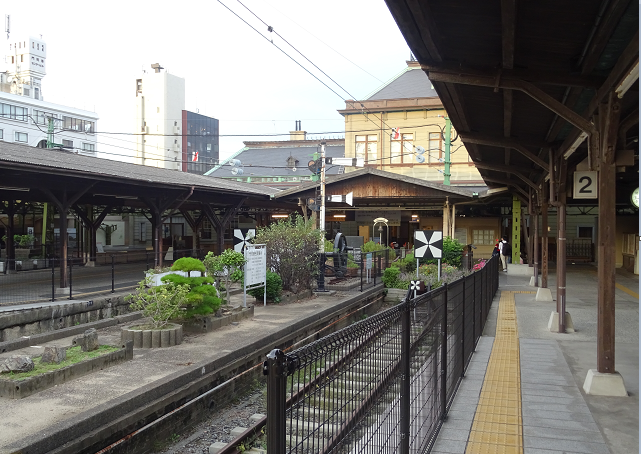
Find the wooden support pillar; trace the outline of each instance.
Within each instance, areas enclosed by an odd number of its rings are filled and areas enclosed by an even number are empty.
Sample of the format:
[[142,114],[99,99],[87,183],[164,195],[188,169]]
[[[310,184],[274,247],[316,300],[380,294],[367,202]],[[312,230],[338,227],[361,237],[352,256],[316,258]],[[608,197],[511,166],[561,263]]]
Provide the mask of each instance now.
[[15,228],[14,224],[15,206],[15,202],[12,200],[8,201],[6,206],[5,211],[8,217],[8,221],[6,234],[7,238],[6,243],[7,258],[9,259],[8,266],[8,270],[15,270],[15,253],[14,234]]
[[544,183],[541,192],[541,260],[542,264],[541,271],[541,288],[548,288],[548,205],[548,191],[547,187]]
[[561,157],[559,164],[558,183],[556,186],[557,208],[557,261],[556,265],[557,283],[557,298],[558,330],[559,333],[565,333],[566,295],[566,192],[567,170],[567,161]]
[[74,194],[70,194],[66,189],[55,195],[49,188],[42,188],[42,190],[56,206],[59,212],[60,228],[60,288],[64,289],[68,288],[67,247],[68,249],[67,219],[68,210],[75,204],[77,200],[89,190],[95,183],[93,183],[84,189],[80,190]]
[[538,278],[539,274],[539,230],[538,213],[539,205],[538,207],[539,198],[538,196],[539,192],[537,192],[536,202],[533,206],[531,213],[530,224],[531,222],[531,230],[533,230],[532,253],[533,271],[535,287],[539,287],[539,282]]
[[74,203],[73,208],[74,211],[90,231],[90,238],[89,242],[90,248],[89,261],[95,262],[96,258],[97,240],[97,231],[107,215],[109,214],[114,207],[114,205],[107,205],[95,219],[93,217],[93,207],[89,204],[85,212],[79,205],[75,204]]
[[200,249],[200,236],[199,232],[202,224],[202,220],[204,219],[205,215],[203,211],[201,211],[199,216],[195,219],[191,216],[190,212],[182,208],[180,211],[190,227],[193,233],[193,246],[192,248],[194,251]]
[[202,204],[203,210],[204,213],[215,228],[217,233],[218,254],[222,254],[224,250],[224,232],[229,225],[233,217],[239,210],[248,198],[242,198],[237,202],[235,206],[229,207],[223,214],[222,218],[219,218],[215,213],[210,205],[205,203]]
[[604,119],[601,133],[602,139],[596,158],[598,170],[598,205],[599,209],[598,226],[598,309],[597,332],[597,370],[601,373],[615,373],[615,280],[616,250],[615,234],[616,220],[615,200],[616,192],[616,171],[614,159],[616,148],[620,111],[620,103],[615,94],[611,92],[606,103],[602,103],[599,107],[599,118]]

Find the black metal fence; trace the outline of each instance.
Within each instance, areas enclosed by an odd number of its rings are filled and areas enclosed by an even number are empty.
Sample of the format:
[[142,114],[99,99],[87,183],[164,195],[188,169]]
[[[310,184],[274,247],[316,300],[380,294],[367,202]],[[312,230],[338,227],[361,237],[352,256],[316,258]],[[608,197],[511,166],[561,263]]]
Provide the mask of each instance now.
[[[0,305],[12,305],[71,299],[91,298],[91,296],[134,288],[145,276],[147,271],[154,268],[154,253],[150,251],[124,252],[100,254],[94,260],[84,263],[77,258],[69,258],[67,262],[67,286],[61,289],[60,274],[60,258],[40,258],[4,259],[0,260]],[[163,267],[169,266],[179,258],[190,256],[203,259],[204,250],[179,250],[163,254]]]
[[498,288],[498,258],[494,257],[477,272],[412,299],[407,299],[394,307],[323,338],[288,354],[273,349],[264,365],[268,386],[267,452],[290,453],[429,453],[482,332],[493,297]]

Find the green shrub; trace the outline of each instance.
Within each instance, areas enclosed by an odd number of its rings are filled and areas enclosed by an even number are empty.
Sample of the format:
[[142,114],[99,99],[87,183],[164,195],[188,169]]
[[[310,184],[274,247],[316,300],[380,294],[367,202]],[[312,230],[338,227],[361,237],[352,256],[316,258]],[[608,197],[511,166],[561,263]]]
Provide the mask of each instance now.
[[396,267],[390,267],[384,270],[383,275],[381,279],[387,288],[395,288],[398,278],[401,273],[400,269]]
[[[443,240],[443,253],[441,261],[445,264],[448,264],[457,268],[460,268],[461,264],[463,248],[464,246],[456,239],[449,237],[445,237]],[[438,263],[436,259],[431,259],[429,260],[422,261],[419,263],[425,263],[434,264]]]
[[362,253],[366,253],[378,251],[385,249],[385,246],[382,245],[373,241],[368,241],[370,242],[365,243],[361,249]]
[[216,256],[211,252],[208,253],[204,260],[204,265],[209,276],[223,276],[225,280],[224,288],[226,289],[226,296],[227,304],[230,303],[230,285],[233,280],[239,276],[233,273],[238,270],[244,265],[246,261],[243,254],[232,249],[226,249],[221,255]]
[[[279,302],[282,291],[282,280],[278,274],[267,270],[266,277],[266,298],[275,302]],[[248,294],[254,297],[259,300],[263,298],[264,292],[263,288],[248,290]]]
[[181,314],[182,308],[187,302],[187,296],[189,293],[189,286],[185,285],[176,285],[172,283],[158,286],[147,287],[151,282],[151,277],[149,277],[140,282],[135,294],[129,295],[125,298],[128,301],[132,301],[131,306],[132,310],[138,310],[142,311],[143,315],[152,319],[151,327],[158,329],[166,326],[169,320],[177,317]]
[[182,271],[190,273],[192,271],[200,271],[201,273],[205,273],[206,269],[203,263],[199,259],[188,257],[184,257],[175,261],[171,268],[172,271]]

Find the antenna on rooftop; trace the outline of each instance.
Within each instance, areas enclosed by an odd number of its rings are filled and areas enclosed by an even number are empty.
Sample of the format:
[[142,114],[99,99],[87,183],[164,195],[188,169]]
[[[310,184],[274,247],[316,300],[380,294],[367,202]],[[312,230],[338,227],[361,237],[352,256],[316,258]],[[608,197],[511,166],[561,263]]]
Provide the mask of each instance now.
[[5,20],[5,28],[7,35],[7,39],[9,39],[10,35],[10,15],[6,15]]

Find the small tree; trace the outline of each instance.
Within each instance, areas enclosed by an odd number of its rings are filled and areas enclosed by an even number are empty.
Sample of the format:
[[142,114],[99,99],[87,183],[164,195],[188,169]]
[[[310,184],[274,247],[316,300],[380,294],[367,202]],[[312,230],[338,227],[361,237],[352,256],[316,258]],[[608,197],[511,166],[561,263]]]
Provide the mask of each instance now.
[[180,315],[182,308],[186,301],[190,286],[170,284],[147,288],[151,283],[151,277],[149,277],[139,283],[136,293],[126,297],[126,301],[132,301],[131,306],[132,310],[140,310],[145,317],[150,317],[152,321],[151,324],[153,329],[159,329],[165,327],[170,319],[176,318]]
[[211,252],[208,253],[204,260],[204,265],[209,275],[223,276],[225,280],[226,298],[227,304],[230,304],[230,284],[233,279],[232,274],[240,269],[246,262],[243,254],[235,251],[232,249],[226,249],[221,255],[216,256]]
[[296,292],[302,289],[308,289],[318,272],[318,255],[320,231],[314,228],[312,221],[305,221],[302,216],[294,215],[289,218],[270,225],[259,230],[254,240],[255,243],[266,244],[267,252],[267,268],[275,272],[281,277],[284,289]]

